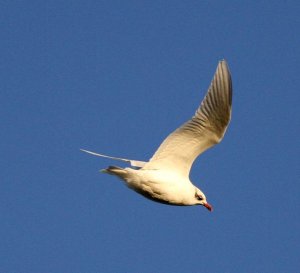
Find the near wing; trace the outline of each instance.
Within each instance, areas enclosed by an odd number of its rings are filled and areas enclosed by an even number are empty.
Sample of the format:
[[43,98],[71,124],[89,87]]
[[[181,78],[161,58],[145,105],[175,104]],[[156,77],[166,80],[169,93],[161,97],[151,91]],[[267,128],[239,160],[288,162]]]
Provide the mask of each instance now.
[[223,137],[231,117],[232,85],[230,73],[226,61],[222,59],[219,63],[213,79],[205,97],[195,114],[192,118],[168,136],[163,142],[150,160],[142,169],[159,169],[170,170],[173,172],[177,172],[182,175],[188,176],[192,165],[195,159],[204,151],[221,141]]
[[101,157],[117,160],[125,162],[130,163],[131,166],[142,168],[147,162],[140,161],[127,159],[114,157],[109,156],[101,154],[100,154],[86,150],[82,149],[80,149],[80,150],[89,154],[90,154]]

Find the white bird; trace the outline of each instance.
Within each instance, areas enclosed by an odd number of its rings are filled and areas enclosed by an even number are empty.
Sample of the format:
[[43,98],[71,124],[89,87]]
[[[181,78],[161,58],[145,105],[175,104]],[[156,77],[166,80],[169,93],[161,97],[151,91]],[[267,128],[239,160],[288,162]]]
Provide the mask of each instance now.
[[231,77],[226,60],[221,60],[218,65],[216,72],[205,97],[193,117],[169,135],[163,142],[148,162],[112,157],[96,153],[81,149],[83,151],[98,156],[130,163],[130,165],[137,168],[124,168],[111,166],[100,171],[109,174],[114,175],[120,178],[125,182],[127,186],[145,197],[157,202],[173,205],[185,206],[196,205],[202,205],[212,212],[212,206],[207,202],[206,197],[203,192],[190,181],[189,176],[191,167],[195,159],[203,152],[221,141],[225,133],[231,117],[232,87]]

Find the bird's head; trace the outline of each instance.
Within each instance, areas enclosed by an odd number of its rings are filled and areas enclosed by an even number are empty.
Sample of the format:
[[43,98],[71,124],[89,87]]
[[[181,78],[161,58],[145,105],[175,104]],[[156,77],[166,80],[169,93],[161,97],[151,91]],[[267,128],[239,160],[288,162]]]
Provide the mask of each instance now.
[[196,188],[195,189],[195,194],[196,204],[201,205],[205,207],[210,211],[214,210],[213,209],[211,205],[206,201],[206,197],[202,191],[200,189]]

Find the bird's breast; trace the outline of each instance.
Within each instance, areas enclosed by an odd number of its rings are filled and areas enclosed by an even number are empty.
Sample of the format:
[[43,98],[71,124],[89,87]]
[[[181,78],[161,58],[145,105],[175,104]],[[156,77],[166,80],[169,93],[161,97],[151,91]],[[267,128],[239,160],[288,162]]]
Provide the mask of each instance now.
[[132,170],[131,168],[125,180],[129,188],[130,188],[141,194],[145,197],[154,201],[167,204],[176,205],[186,205],[191,196],[191,191],[195,191],[193,186],[188,179],[179,176],[173,173],[167,171],[153,170]]

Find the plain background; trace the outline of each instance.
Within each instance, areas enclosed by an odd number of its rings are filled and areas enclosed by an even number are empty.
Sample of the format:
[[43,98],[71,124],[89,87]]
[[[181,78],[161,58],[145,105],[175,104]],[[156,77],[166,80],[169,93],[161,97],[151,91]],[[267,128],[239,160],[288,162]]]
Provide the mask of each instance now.
[[[0,105],[1,163],[0,213],[1,217],[0,271],[8,273],[41,272],[67,273],[72,272],[256,272],[299,272],[300,219],[299,184],[299,137],[300,1],[36,1],[1,1],[0,47],[1,99]],[[211,213],[202,207],[171,207],[151,202],[129,190],[116,178],[99,173],[98,170],[116,162],[86,155],[78,150],[83,148],[110,155],[147,161],[166,136],[193,115],[205,94],[219,60],[227,59],[232,74],[234,91],[232,120],[222,143],[206,152],[194,163],[190,179],[204,191],[215,210]]]

